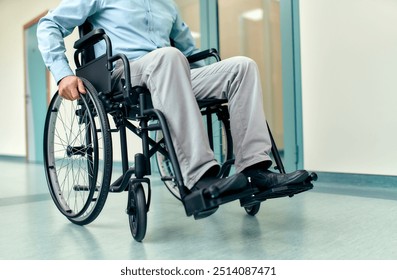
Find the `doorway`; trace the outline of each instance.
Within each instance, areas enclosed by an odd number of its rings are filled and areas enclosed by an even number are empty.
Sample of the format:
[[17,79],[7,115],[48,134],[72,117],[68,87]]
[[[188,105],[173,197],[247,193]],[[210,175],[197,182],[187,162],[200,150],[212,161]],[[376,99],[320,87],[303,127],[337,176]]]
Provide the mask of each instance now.
[[41,163],[43,162],[43,136],[46,112],[47,110],[49,95],[49,87],[48,83],[49,79],[49,75],[47,71],[38,48],[37,38],[36,34],[38,21],[46,12],[24,25],[24,45],[25,67],[25,113],[26,119],[25,123],[26,131],[26,158],[28,162]]

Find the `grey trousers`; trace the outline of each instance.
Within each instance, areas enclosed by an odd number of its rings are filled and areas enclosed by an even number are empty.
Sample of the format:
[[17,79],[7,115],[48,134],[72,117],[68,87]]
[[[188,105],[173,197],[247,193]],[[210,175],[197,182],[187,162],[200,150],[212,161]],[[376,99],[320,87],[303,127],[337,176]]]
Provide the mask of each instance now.
[[[167,120],[174,146],[183,176],[185,185],[190,189],[196,183],[207,170],[218,164],[210,147],[205,129],[196,99],[211,98],[228,99],[232,137],[234,145],[235,164],[236,172],[240,172],[245,168],[259,162],[270,160],[269,154],[271,147],[271,143],[263,110],[262,94],[258,69],[254,61],[245,57],[235,57],[203,67],[192,69],[184,55],[178,49],[166,47],[154,51],[137,60],[130,61],[132,85],[145,85],[151,93],[153,106],[163,112]],[[123,73],[122,64],[117,64],[112,77],[114,85],[118,86]]]

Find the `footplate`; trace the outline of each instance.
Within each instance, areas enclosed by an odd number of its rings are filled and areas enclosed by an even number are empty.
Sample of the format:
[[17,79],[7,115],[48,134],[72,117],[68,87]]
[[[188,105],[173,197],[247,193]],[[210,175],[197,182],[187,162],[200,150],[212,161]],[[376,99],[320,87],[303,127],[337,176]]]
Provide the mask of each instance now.
[[294,184],[283,186],[272,188],[268,190],[261,192],[255,192],[249,196],[240,199],[240,205],[243,207],[251,207],[268,199],[278,198],[285,197],[292,197],[295,195],[312,189],[313,187],[312,181],[316,181],[318,176],[314,173],[312,173],[305,182],[298,184]]
[[252,195],[252,189],[248,187],[243,190],[237,193],[216,197],[214,197],[209,193],[204,190],[200,191],[196,191],[186,196],[183,200],[184,205],[187,216],[193,215],[196,220],[204,218],[209,216],[216,212],[220,205],[245,197]]

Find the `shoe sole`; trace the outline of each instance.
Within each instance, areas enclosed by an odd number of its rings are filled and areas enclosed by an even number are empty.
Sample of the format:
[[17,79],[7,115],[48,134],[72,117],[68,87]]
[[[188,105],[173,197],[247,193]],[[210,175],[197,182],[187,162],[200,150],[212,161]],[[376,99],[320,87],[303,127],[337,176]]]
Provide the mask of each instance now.
[[287,181],[282,184],[277,184],[265,190],[259,190],[261,189],[255,186],[252,187],[254,191],[254,194],[259,193],[265,192],[274,189],[272,190],[279,188],[285,188],[285,186],[292,185],[297,185],[302,183],[308,180],[309,177],[310,179],[310,174],[306,171],[302,173],[298,175],[298,176]]
[[243,207],[251,207],[266,200],[271,199],[285,197],[292,197],[297,194],[313,189],[313,184],[309,183],[305,183],[303,184],[294,184],[283,186],[273,188],[257,193],[251,195],[240,199],[240,205]]

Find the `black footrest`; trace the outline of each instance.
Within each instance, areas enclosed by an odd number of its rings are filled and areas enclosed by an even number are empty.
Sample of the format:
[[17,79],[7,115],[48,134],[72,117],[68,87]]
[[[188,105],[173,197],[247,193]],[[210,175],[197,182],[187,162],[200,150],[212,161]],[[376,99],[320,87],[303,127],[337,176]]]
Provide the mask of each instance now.
[[251,188],[248,187],[243,190],[237,193],[221,196],[214,198],[210,197],[204,190],[200,191],[195,191],[188,195],[183,199],[183,202],[187,216],[193,215],[195,219],[199,219],[207,217],[212,214],[217,210],[220,205],[245,197],[249,196],[252,192]]
[[282,186],[274,188],[261,192],[255,193],[249,196],[240,199],[240,205],[243,207],[249,207],[269,199],[285,197],[291,197],[297,194],[302,192],[307,191],[313,188],[313,184],[310,182],[303,182],[305,183],[292,185]]
[[194,215],[194,219],[196,220],[205,218],[215,213],[219,208],[219,206],[216,206],[216,207],[201,211],[202,212],[195,212]]

